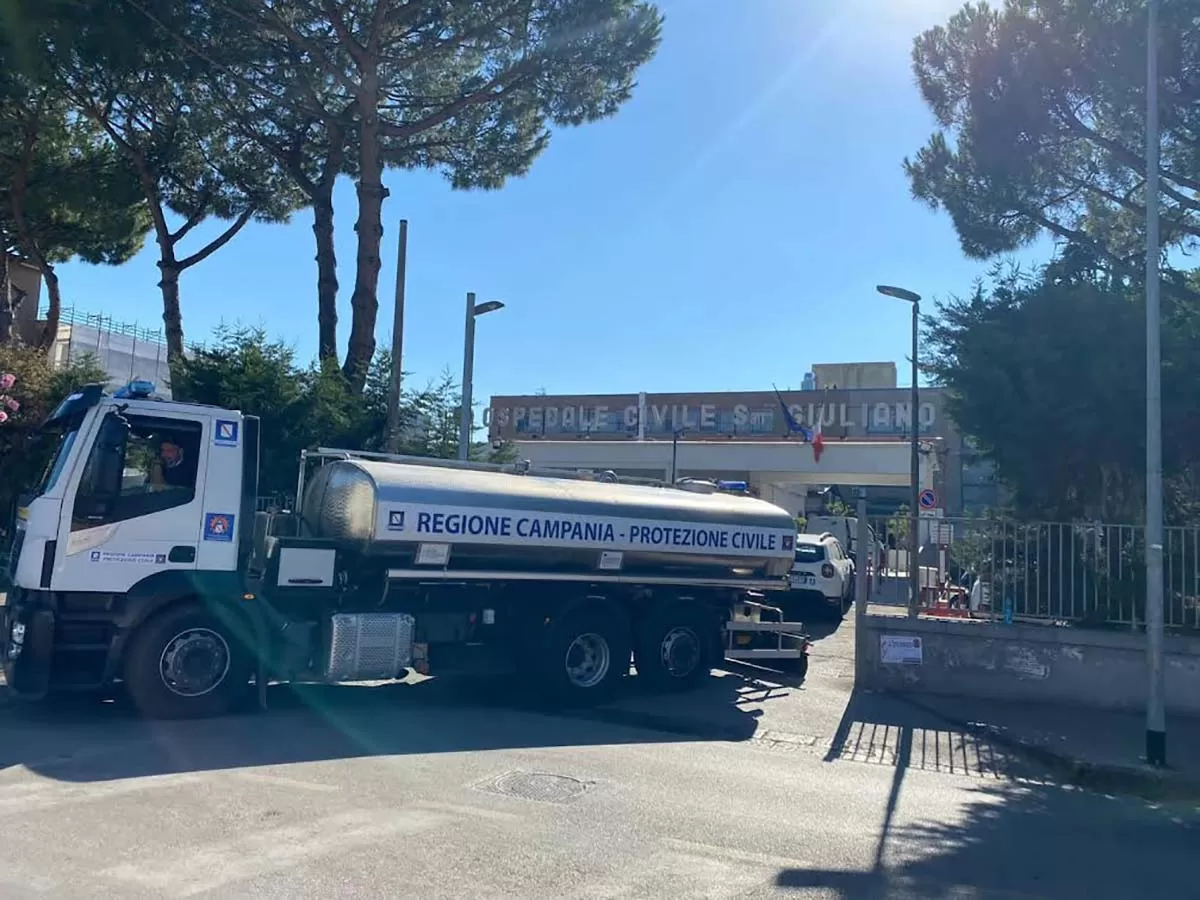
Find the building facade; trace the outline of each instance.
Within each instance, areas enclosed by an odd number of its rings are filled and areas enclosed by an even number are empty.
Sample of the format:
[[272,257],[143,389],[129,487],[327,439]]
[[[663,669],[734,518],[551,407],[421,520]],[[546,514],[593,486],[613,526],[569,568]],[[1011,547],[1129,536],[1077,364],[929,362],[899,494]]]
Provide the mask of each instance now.
[[[108,374],[110,386],[116,387],[134,380],[146,380],[154,383],[158,392],[166,397],[170,396],[165,339],[161,330],[152,330],[102,314],[85,312],[72,307],[61,309],[57,333],[48,353],[52,364],[61,367],[89,356]],[[14,308],[13,327],[17,337],[28,345],[39,340],[46,323],[46,308],[41,303],[42,276],[37,268],[10,256],[9,269],[11,288],[19,301]]]
[[[981,459],[959,433],[947,411],[947,396],[941,388],[922,388],[915,417],[907,387],[844,388],[839,386],[815,390],[665,394],[534,395],[493,397],[483,417],[491,441],[524,444],[540,441],[766,442],[796,440],[789,432],[780,397],[794,420],[812,428],[819,422],[826,446],[840,442],[909,442],[914,427],[936,454],[934,482],[943,508],[951,515],[996,505],[998,499],[991,466]],[[868,497],[880,505],[908,503],[905,489],[869,487]]]

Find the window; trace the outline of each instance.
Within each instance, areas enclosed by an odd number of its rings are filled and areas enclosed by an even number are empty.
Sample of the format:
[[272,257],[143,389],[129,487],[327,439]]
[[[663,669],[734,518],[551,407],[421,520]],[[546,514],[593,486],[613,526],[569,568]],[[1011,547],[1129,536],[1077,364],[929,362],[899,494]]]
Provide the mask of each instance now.
[[72,530],[94,527],[99,524],[128,520],[188,504],[195,498],[202,428],[199,422],[131,415],[126,417],[129,425],[124,447],[124,464],[119,493],[114,502],[100,510],[94,503],[101,487],[96,483],[102,452],[98,445],[93,446],[77,492]]
[[37,492],[40,495],[52,490],[61,475],[78,435],[78,427],[74,427],[63,434],[60,438],[55,454],[47,465]]
[[825,550],[823,546],[814,544],[797,544],[795,552],[795,561],[798,563],[817,563],[822,562],[825,558]]
[[827,543],[829,558],[832,560],[842,560],[844,557],[840,543],[835,539],[830,541]]

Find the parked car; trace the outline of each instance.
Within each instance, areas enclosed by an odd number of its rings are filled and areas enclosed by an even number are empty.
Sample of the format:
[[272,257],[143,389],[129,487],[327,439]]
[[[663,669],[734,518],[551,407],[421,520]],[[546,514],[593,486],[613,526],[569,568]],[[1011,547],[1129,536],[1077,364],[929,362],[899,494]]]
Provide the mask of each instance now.
[[[857,564],[858,560],[857,541],[858,518],[850,516],[832,516],[814,515],[808,517],[805,524],[805,532],[812,535],[831,534],[838,539],[846,555]],[[867,525],[868,545],[874,554],[874,561],[877,571],[886,565],[887,549],[876,533],[874,527]]]
[[828,532],[819,535],[797,534],[795,549],[795,560],[790,575],[791,592],[788,598],[817,612],[840,618],[854,599],[855,573],[854,564],[845,552],[841,543],[833,534]]

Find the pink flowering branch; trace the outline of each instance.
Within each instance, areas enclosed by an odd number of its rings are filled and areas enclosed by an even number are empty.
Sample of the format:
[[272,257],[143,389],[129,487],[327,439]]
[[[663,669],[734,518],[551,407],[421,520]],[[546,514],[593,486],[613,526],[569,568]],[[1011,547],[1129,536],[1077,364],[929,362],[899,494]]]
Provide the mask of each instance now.
[[3,424],[9,420],[10,414],[18,412],[20,408],[20,402],[6,393],[12,389],[16,383],[16,377],[10,373],[2,373],[0,377],[0,424]]

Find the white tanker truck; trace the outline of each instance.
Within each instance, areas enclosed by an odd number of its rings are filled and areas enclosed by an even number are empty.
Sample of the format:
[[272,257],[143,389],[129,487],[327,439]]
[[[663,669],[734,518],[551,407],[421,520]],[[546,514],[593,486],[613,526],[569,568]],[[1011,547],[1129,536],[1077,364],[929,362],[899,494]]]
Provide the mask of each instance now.
[[638,676],[664,688],[694,687],[721,657],[780,660],[803,669],[808,646],[799,623],[785,623],[763,594],[788,588],[796,528],[788,512],[762,501],[693,484],[684,489],[530,473],[527,467],[493,467],[326,450],[303,454],[294,512],[256,512],[260,457],[259,421],[240,412],[155,399],[145,384],[109,396],[97,385],[69,396],[45,424],[61,433],[58,449],[36,489],[19,501],[6,607],[0,607],[0,652],[9,689],[34,699],[56,690],[102,689],[120,681],[140,710],[156,717],[220,715],[256,686],[264,707],[270,681],[350,682],[402,678],[411,670],[421,673],[518,671],[559,700],[575,704],[605,699],[635,663]]

